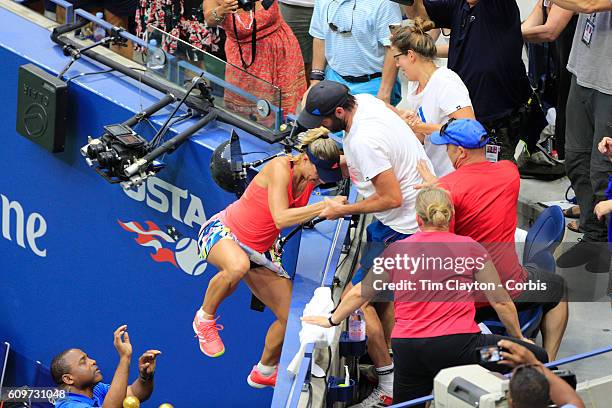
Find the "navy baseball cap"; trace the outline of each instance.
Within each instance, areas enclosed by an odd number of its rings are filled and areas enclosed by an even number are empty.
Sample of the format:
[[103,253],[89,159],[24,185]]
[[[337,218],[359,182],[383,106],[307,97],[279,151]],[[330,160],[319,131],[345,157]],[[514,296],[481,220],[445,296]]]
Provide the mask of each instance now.
[[432,133],[430,137],[430,142],[435,145],[443,145],[450,144],[463,147],[467,149],[476,149],[484,147],[489,141],[487,130],[477,121],[472,119],[461,119],[455,120],[451,119],[448,123],[444,125],[440,131]]
[[304,108],[299,115],[297,120],[300,125],[308,129],[316,128],[320,126],[324,118],[332,114],[337,107],[342,105],[347,101],[349,93],[349,88],[343,84],[333,81],[323,80],[312,87],[308,93]]
[[304,150],[306,154],[315,167],[320,180],[327,184],[328,183],[337,183],[343,178],[342,173],[339,162],[339,159],[335,161],[333,160],[327,160],[321,159],[315,156],[308,147]]

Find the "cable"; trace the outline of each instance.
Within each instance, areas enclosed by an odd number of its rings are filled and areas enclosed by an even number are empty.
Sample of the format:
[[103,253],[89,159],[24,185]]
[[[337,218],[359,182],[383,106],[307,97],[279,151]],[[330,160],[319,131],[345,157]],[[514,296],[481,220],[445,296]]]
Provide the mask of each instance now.
[[109,73],[115,71],[115,69],[113,68],[109,68],[111,69],[105,70],[78,74],[71,77],[66,80],[66,84],[70,83],[72,80],[77,78],[80,77],[91,75],[102,74]]
[[[117,70],[114,68],[109,68],[111,69],[93,72],[83,73],[75,75],[71,77],[66,80],[66,84],[79,77],[91,75],[102,74],[109,73]],[[129,67],[132,69],[138,71],[144,71],[146,70],[136,67]]]
[[200,78],[201,80],[205,72],[202,72],[199,76],[192,79],[192,83],[186,93],[181,99],[175,108],[166,121],[162,126],[157,133],[150,142],[150,146],[157,146],[161,141],[163,136],[168,128],[171,121],[178,110],[187,99],[188,97],[198,84]]

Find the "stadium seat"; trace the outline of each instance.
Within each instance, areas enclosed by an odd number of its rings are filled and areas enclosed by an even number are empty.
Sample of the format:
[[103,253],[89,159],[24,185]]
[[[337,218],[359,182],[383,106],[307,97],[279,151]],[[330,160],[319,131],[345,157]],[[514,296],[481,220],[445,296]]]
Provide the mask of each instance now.
[[546,252],[552,254],[561,242],[563,238],[565,227],[565,219],[562,211],[559,206],[551,206],[542,212],[529,230],[526,239],[523,254],[523,264],[534,263],[533,259],[541,253]]
[[[556,273],[556,266],[553,253],[563,239],[565,227],[565,220],[561,208],[557,206],[551,206],[542,212],[536,220],[528,232],[525,241],[522,263],[526,265],[530,264],[535,266],[539,269],[552,273]],[[522,311],[518,315],[522,333],[526,338],[534,338],[537,336],[543,315],[543,311],[541,307]],[[502,323],[498,320],[490,320],[483,322],[492,333],[507,336],[508,334]]]

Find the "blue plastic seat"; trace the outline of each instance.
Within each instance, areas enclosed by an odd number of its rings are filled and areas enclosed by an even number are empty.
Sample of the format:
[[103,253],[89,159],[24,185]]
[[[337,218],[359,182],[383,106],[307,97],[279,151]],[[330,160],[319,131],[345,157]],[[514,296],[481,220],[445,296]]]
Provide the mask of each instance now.
[[[525,245],[523,255],[523,265],[531,264],[541,270],[551,273],[556,273],[556,265],[553,253],[558,246],[562,241],[565,229],[565,219],[562,211],[559,206],[551,206],[542,212],[529,230],[525,241]],[[541,307],[525,310],[518,313],[519,321],[523,335],[528,338],[533,338],[537,336],[543,315],[543,311]],[[498,320],[489,320],[483,322],[493,334],[497,334],[507,336],[508,334],[502,323]]]
[[562,241],[564,235],[565,225],[565,219],[562,211],[559,206],[551,206],[542,212],[529,230],[526,239],[523,255],[523,265],[534,263],[534,258],[544,251],[551,255]]

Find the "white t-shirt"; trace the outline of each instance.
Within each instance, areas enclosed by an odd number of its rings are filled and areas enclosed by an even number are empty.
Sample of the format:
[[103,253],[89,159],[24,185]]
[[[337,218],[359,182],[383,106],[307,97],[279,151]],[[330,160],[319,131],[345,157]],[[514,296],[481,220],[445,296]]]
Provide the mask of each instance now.
[[[423,123],[444,124],[449,120],[449,115],[458,110],[472,105],[468,90],[458,75],[450,69],[440,67],[433,74],[422,92],[417,95],[418,82],[409,82],[404,79],[402,83],[402,99],[397,107],[401,109],[406,109],[418,112]],[[442,145],[432,145],[426,136],[425,141],[425,150],[433,164],[436,175],[441,177],[455,170],[447,154],[446,147]]]
[[370,180],[386,170],[392,169],[400,185],[403,199],[401,207],[373,214],[382,223],[400,233],[411,234],[417,231],[415,204],[417,192],[413,186],[424,182],[416,169],[418,160],[425,159],[432,168],[422,145],[413,132],[400,117],[386,106],[384,102],[368,94],[360,94],[355,96],[357,100],[357,106],[350,131],[343,137],[343,148],[351,179],[360,194],[366,198],[375,193],[375,188]]

